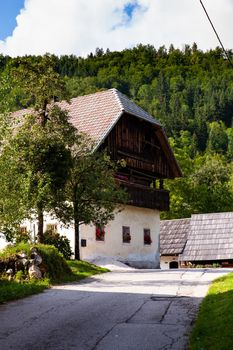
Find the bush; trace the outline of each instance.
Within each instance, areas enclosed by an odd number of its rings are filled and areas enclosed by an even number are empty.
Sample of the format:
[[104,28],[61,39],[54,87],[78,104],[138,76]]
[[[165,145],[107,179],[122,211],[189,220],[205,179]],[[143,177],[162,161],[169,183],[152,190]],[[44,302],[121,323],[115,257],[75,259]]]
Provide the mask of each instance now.
[[72,272],[70,268],[67,264],[62,254],[60,253],[59,252],[57,248],[51,245],[40,244],[36,245],[36,246],[43,259],[43,263],[47,272],[47,277],[54,281],[62,280],[65,275],[72,275]]
[[37,248],[39,253],[42,258],[42,263],[38,266],[44,272],[45,276],[54,281],[62,280],[66,275],[72,275],[72,272],[70,268],[67,264],[62,254],[60,254],[58,250],[54,246],[41,244],[36,244],[34,245],[26,243],[19,243],[21,244],[6,247],[3,251],[0,252],[0,266],[3,273],[6,268],[9,268],[9,261],[14,263],[14,260],[17,253],[25,252],[27,256],[30,256],[30,252],[33,247]]
[[22,242],[25,243],[27,243],[31,241],[31,237],[29,233],[27,232],[17,232],[17,234],[15,236],[15,243],[18,244]]
[[71,248],[70,246],[70,242],[67,237],[63,236],[58,233],[50,231],[46,231],[44,234],[44,244],[53,245],[57,248],[59,252],[63,254],[64,258],[68,260],[71,258],[72,254]]

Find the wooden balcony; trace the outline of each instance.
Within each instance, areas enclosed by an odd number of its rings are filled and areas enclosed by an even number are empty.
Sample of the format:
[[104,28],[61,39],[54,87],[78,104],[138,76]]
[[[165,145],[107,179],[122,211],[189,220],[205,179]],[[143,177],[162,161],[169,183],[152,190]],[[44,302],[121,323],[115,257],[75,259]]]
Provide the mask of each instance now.
[[161,189],[154,189],[150,188],[140,185],[127,182],[123,181],[120,181],[121,186],[123,186],[126,188],[129,195],[129,200],[128,204],[135,206],[153,209],[157,209],[161,211],[168,211],[169,209],[169,191],[168,191]]

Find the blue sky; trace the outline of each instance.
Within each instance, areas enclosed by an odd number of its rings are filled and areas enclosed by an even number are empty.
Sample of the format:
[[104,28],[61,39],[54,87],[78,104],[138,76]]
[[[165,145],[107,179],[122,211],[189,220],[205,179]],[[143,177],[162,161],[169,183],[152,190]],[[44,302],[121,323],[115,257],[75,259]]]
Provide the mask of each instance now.
[[[20,12],[20,11],[24,6],[24,1],[26,0],[0,0],[0,40],[4,40],[6,37],[11,35],[13,31],[16,26],[16,17]],[[127,14],[129,23],[133,16],[133,12],[138,8],[138,5],[136,1],[131,2],[129,1],[124,7],[124,12]]]
[[130,2],[125,5],[124,8],[125,13],[127,14],[129,19],[131,20],[133,16],[134,11],[139,8],[139,6],[137,2],[135,1],[131,2]]
[[24,0],[0,0],[0,40],[4,40],[7,36],[11,35],[13,31],[16,26],[16,16],[20,13],[20,9],[23,8],[24,4]]
[[[95,52],[97,47],[112,50],[121,50],[141,44],[149,44],[157,48],[164,45],[169,49],[170,43],[181,49],[187,44],[192,45],[195,41],[200,49],[205,50],[219,46],[218,42],[198,0],[0,0],[0,53],[14,57],[19,55],[52,53],[58,55],[72,54],[85,57],[91,52]],[[219,34],[222,41],[227,49],[233,49],[233,27],[232,23],[233,13],[233,0],[202,0]]]

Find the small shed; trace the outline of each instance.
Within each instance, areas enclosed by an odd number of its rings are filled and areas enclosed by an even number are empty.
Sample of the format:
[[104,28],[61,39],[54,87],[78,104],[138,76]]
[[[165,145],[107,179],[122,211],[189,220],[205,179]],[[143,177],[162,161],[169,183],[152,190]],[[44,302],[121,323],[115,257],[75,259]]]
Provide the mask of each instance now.
[[189,262],[195,265],[208,265],[217,264],[224,267],[233,267],[233,212],[225,212],[221,213],[216,213],[192,215],[190,225],[187,242],[183,252],[179,259],[181,263],[186,264]]
[[179,255],[182,254],[186,243],[191,219],[187,218],[188,219],[164,220],[160,221],[160,266],[162,269],[177,268],[179,267]]

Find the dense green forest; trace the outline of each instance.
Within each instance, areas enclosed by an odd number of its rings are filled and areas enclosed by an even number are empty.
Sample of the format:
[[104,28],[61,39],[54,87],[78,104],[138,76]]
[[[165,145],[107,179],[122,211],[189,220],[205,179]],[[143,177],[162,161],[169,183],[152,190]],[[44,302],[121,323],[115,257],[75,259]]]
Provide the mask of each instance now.
[[[172,218],[187,217],[194,213],[229,211],[233,211],[233,131],[232,127],[233,117],[233,68],[220,48],[204,52],[198,49],[197,45],[193,43],[192,47],[186,45],[183,50],[175,49],[172,44],[169,49],[162,47],[156,49],[152,46],[139,46],[119,52],[112,52],[97,48],[95,53],[89,54],[87,58],[72,56],[54,56],[55,69],[64,79],[69,92],[69,98],[114,87],[127,95],[159,121],[164,127],[183,172],[183,178],[165,182],[166,186],[171,192],[171,208],[170,212],[162,214],[163,218]],[[19,66],[23,60],[34,61],[35,65],[42,57],[34,56],[12,58],[0,55],[0,112],[4,113],[26,107],[32,104],[26,93],[15,84],[11,73],[12,67]],[[233,53],[229,50],[228,54],[232,57]]]

